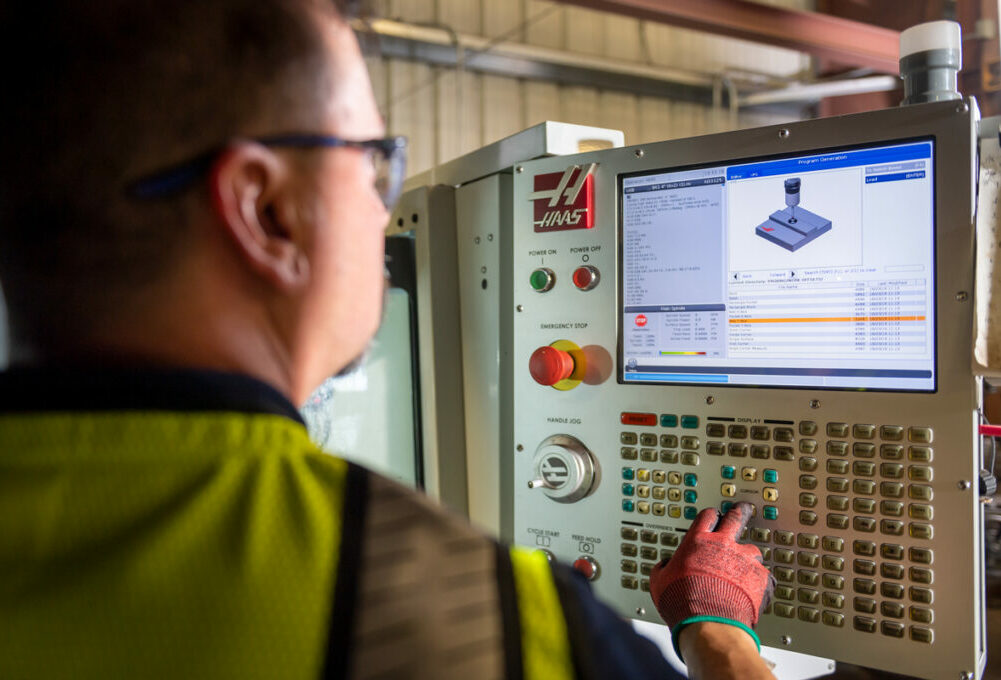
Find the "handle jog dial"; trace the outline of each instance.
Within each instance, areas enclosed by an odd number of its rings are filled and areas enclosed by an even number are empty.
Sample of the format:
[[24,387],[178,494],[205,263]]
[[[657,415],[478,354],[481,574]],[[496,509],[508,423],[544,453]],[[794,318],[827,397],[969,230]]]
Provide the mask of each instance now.
[[597,488],[599,480],[599,470],[596,459],[583,443],[570,435],[554,435],[544,440],[537,449],[533,463],[535,478],[527,483],[530,489],[541,488],[544,494],[553,500],[562,503],[571,503],[581,500],[590,494]]

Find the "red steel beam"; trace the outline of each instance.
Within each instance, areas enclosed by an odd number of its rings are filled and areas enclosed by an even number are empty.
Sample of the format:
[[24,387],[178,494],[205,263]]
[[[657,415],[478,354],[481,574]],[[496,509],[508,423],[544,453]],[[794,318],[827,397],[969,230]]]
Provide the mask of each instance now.
[[744,0],[556,0],[559,2],[731,37],[792,49],[853,67],[868,68],[881,73],[898,74],[899,31],[819,13],[768,6]]

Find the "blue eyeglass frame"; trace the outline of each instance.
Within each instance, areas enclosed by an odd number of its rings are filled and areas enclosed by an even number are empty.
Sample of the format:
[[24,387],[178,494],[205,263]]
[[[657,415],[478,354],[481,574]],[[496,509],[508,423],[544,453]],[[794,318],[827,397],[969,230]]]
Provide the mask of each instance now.
[[[380,191],[380,197],[387,209],[391,209],[398,199],[402,190],[406,169],[407,139],[402,136],[365,140],[350,140],[334,136],[314,133],[284,133],[246,139],[268,147],[308,149],[315,148],[354,148],[378,152],[388,164],[387,186]],[[129,197],[140,200],[151,200],[171,197],[186,189],[211,168],[217,157],[227,147],[221,146],[169,167],[146,175],[130,183],[125,190]]]

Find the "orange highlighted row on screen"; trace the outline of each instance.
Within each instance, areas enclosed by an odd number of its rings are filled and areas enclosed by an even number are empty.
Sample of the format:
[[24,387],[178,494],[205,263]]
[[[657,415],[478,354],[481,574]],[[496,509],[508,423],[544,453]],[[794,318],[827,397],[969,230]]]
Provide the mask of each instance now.
[[926,321],[926,316],[862,316],[858,317],[819,317],[777,318],[743,319],[735,318],[728,321],[732,324],[755,323],[805,323],[810,322],[814,323],[823,322],[883,322],[906,321]]

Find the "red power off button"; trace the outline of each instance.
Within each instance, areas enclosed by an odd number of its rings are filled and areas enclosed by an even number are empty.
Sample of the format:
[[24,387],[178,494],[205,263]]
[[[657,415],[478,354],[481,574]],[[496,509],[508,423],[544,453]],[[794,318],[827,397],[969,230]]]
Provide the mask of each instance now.
[[624,425],[653,427],[657,425],[658,421],[657,415],[652,413],[622,412],[620,416],[620,422]]
[[589,265],[585,265],[578,268],[573,272],[572,279],[575,286],[582,291],[589,291],[598,285],[600,278],[599,271],[594,267]]

